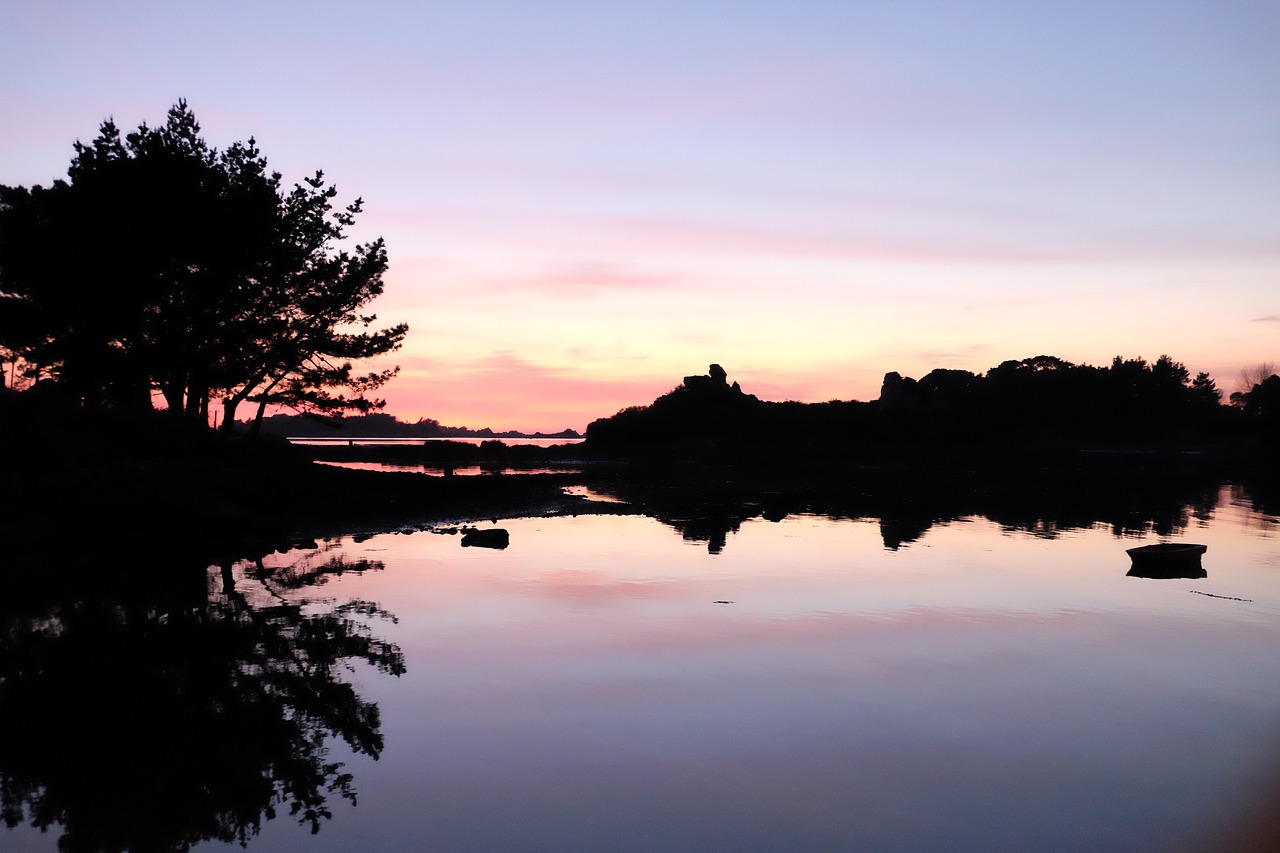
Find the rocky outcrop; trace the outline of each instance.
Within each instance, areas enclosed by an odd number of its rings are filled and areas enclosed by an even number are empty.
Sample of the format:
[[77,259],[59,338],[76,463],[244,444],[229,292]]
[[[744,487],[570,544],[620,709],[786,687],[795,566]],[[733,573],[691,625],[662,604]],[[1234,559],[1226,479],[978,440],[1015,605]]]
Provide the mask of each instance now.
[[761,402],[756,396],[744,393],[738,383],[728,384],[726,371],[718,364],[711,364],[706,375],[686,375],[678,387],[654,400],[651,405],[626,409],[610,418],[597,420],[588,426],[587,438],[598,446],[605,444],[629,444],[659,442],[704,442],[739,438],[757,419],[761,410],[769,405]]
[[904,377],[896,372],[889,372],[884,376],[879,397],[877,401],[882,411],[907,410],[918,409],[922,403],[917,381],[909,377]]
[[727,381],[727,373],[721,365],[714,363],[709,366],[707,375],[695,375],[685,376],[682,381],[682,385],[673,391],[670,396],[684,392],[698,395],[743,397],[752,400],[757,400],[756,396],[745,394],[736,380],[731,386]]

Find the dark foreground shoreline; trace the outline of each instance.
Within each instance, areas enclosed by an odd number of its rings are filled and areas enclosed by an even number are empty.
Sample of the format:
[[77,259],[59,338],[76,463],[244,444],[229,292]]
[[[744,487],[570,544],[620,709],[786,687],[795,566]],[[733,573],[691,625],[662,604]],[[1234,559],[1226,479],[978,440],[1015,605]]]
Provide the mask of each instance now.
[[[1227,469],[1198,459],[1164,455],[926,459],[881,461],[794,458],[737,462],[728,459],[602,460],[553,453],[489,457],[508,471],[551,464],[570,466],[578,473],[518,473],[442,476],[352,469],[315,463],[306,452],[278,441],[213,444],[199,451],[114,455],[72,452],[52,460],[31,456],[7,468],[1,481],[7,495],[20,495],[0,520],[5,552],[30,558],[87,552],[86,560],[101,561],[103,552],[198,551],[207,562],[256,556],[322,538],[419,529],[434,525],[525,516],[630,511],[671,519],[777,517],[804,512],[840,517],[893,518],[908,529],[943,519],[979,514],[1025,526],[1046,518],[1073,526],[1101,522],[1138,531],[1156,517],[1175,517],[1183,506],[1209,503],[1225,482],[1246,487],[1254,501],[1280,514],[1274,471]],[[606,505],[565,489],[577,485],[612,501]]]
[[88,551],[92,560],[110,559],[109,552],[203,551],[207,562],[256,556],[322,538],[393,531],[470,520],[568,512],[586,502],[563,492],[572,476],[541,474],[510,477],[428,477],[416,474],[353,470],[314,463],[290,452],[254,452],[157,460],[130,458],[97,459],[80,468],[61,464],[35,471],[9,472],[1,479],[8,494],[22,493],[23,499],[0,519],[0,536],[9,555],[57,555]]
[[[632,512],[650,515],[713,547],[747,517],[777,519],[796,513],[881,519],[886,542],[907,541],[938,521],[980,514],[1013,527],[1109,525],[1120,532],[1172,530],[1190,507],[1210,507],[1225,482],[1244,489],[1258,508],[1280,516],[1280,478],[1274,457],[1249,446],[1080,448],[1040,444],[994,447],[893,444],[859,445],[788,441],[742,444],[704,442],[602,449],[589,443],[547,446],[439,442],[391,446],[296,446],[276,437],[228,437],[205,430],[179,430],[163,415],[145,418],[12,419],[0,424],[8,457],[0,472],[0,488],[9,499],[0,518],[0,584],[20,575],[79,574],[92,569],[154,562],[157,555],[205,565],[259,556],[326,538],[420,529],[436,525],[537,515]],[[317,460],[450,468],[476,465],[489,474],[453,476],[362,470],[319,464]],[[589,500],[584,489],[610,501]]]

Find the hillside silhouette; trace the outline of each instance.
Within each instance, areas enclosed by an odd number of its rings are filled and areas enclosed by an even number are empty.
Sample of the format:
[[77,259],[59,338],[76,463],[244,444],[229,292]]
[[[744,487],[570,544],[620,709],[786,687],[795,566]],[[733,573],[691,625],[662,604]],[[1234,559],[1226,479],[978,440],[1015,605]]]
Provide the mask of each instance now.
[[711,455],[785,449],[789,455],[903,452],[924,454],[953,451],[1018,452],[1176,450],[1223,450],[1227,444],[1244,453],[1245,444],[1276,448],[1279,378],[1271,377],[1226,407],[1213,380],[1205,372],[1193,377],[1182,364],[1165,355],[1153,362],[1116,357],[1108,367],[1097,367],[1043,355],[1016,361],[1006,361],[982,374],[937,368],[918,380],[893,372],[886,374],[877,400],[810,403],[763,401],[731,382],[722,366],[713,363],[706,375],[685,377],[681,384],[648,405],[627,408],[587,426],[585,443],[594,453]]

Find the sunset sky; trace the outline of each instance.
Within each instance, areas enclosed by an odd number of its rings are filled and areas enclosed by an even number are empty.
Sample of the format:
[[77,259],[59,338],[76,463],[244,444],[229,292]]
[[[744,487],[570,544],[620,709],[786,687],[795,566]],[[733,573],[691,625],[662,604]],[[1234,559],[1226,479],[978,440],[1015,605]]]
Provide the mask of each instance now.
[[747,391],[769,400],[875,399],[885,371],[919,377],[936,366],[977,370],[1041,353],[1092,364],[1167,353],[1232,392],[1240,368],[1280,356],[1280,7],[1274,0],[943,2],[360,2],[0,2],[0,184],[31,184],[64,177],[74,139],[90,140],[108,115],[125,129],[162,122],[169,105],[186,97],[215,146],[254,135],[273,166],[293,182],[321,167],[346,199],[364,197],[357,238],[386,237],[392,262],[378,318],[410,323],[410,338],[394,359],[403,372],[384,392],[390,413],[475,427],[562,430],[649,400],[716,361]]

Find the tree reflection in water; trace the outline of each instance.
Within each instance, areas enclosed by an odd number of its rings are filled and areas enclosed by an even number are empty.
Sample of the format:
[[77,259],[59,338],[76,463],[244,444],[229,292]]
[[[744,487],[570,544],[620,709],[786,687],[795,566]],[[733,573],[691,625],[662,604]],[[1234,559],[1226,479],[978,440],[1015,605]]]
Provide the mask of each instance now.
[[307,592],[335,573],[381,569],[379,562],[345,560],[319,548],[281,569],[267,570],[260,561],[226,565],[198,574],[181,565],[98,572],[113,579],[93,595],[59,602],[28,594],[0,605],[0,804],[6,826],[61,827],[60,851],[172,850],[210,839],[246,844],[265,822],[285,813],[315,833],[331,815],[330,798],[357,800],[353,777],[329,752],[330,738],[339,737],[355,752],[378,758],[383,748],[378,709],[338,677],[341,669],[360,659],[393,676],[406,671],[400,649],[372,634],[371,620],[394,618],[370,601],[327,602]]
[[719,555],[745,522],[757,518],[778,522],[789,515],[811,514],[834,519],[878,519],[884,547],[894,551],[919,539],[933,527],[969,517],[985,517],[1011,532],[1022,532],[1051,539],[1064,532],[1106,525],[1117,538],[1176,535],[1194,521],[1211,518],[1224,482],[1215,476],[1200,472],[1102,471],[997,471],[978,476],[961,476],[949,471],[861,471],[843,480],[838,473],[811,480],[800,474],[774,474],[731,469],[646,481],[638,477],[622,482],[592,483],[592,491],[617,503],[643,507],[643,512],[679,532],[687,542],[706,542],[709,553]]

